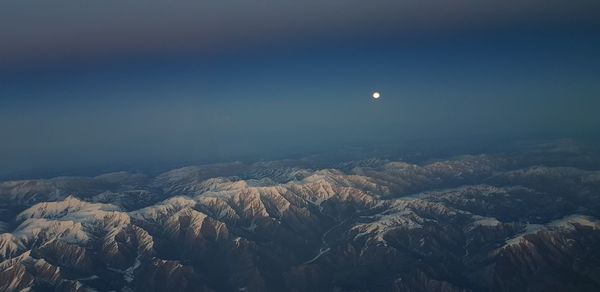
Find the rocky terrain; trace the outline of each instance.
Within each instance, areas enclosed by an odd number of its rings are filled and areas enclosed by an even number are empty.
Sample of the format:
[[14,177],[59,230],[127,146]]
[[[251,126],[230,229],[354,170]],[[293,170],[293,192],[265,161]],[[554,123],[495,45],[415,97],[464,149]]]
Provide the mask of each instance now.
[[317,169],[290,162],[235,163],[174,169],[156,176],[123,172],[90,177],[62,177],[50,179],[7,181],[0,184],[0,291],[384,291],[600,291],[600,165],[590,167],[590,153],[579,149],[527,145],[520,152],[465,155],[414,163],[399,160],[377,159],[345,162]]

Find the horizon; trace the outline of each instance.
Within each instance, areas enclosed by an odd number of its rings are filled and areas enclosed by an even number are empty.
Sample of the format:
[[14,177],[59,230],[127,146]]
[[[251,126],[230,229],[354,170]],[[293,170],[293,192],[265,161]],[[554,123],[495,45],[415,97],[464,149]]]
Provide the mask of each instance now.
[[[597,139],[600,117],[594,110],[600,107],[600,56],[600,10],[594,0],[574,3],[538,1],[494,2],[482,5],[466,0],[451,6],[440,0],[423,4],[382,0],[370,3],[359,2],[241,3],[229,6],[213,2],[172,6],[155,1],[142,10],[132,3],[113,2],[86,8],[71,1],[62,1],[63,6],[38,4],[49,9],[42,13],[25,3],[2,4],[0,38],[5,45],[0,51],[0,131],[4,139],[0,144],[1,176],[41,172],[51,169],[68,171],[121,163],[142,165],[150,161],[165,163],[228,160],[238,157],[281,157],[300,149],[314,151],[352,145],[375,146],[380,143],[401,143],[405,140],[476,136]],[[382,96],[374,103],[371,96],[375,90]]]

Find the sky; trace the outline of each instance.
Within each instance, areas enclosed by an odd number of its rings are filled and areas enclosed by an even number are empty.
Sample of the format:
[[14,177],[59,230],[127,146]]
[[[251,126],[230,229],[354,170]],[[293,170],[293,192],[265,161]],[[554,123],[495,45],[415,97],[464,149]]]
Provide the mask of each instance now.
[[[95,166],[150,165],[171,162],[228,161],[243,158],[261,159],[294,153],[352,145],[371,146],[414,139],[485,136],[512,137],[598,137],[600,121],[600,1],[562,1],[548,0],[500,1],[379,0],[285,1],[105,1],[57,1],[3,1],[0,9],[0,177],[55,173]],[[376,102],[371,97],[374,90],[382,94]]]

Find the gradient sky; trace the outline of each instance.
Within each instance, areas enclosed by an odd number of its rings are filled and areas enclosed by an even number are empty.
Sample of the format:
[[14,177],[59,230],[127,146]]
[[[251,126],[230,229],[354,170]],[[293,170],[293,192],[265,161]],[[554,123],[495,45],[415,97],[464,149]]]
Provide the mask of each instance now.
[[[600,123],[600,1],[509,1],[357,1],[236,1],[6,1],[0,4],[0,172],[0,177],[101,165],[152,164],[173,161],[223,161],[250,156],[258,159],[311,149],[327,149],[348,145],[373,145],[419,138],[460,137],[479,135],[533,137],[597,136]],[[375,90],[382,92],[382,99],[374,103],[369,96]]]

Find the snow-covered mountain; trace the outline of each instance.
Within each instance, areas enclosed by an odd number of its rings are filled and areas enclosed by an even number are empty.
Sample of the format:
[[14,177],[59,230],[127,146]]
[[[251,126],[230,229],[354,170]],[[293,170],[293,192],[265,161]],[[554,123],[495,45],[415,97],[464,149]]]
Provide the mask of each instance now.
[[339,163],[337,168],[313,169],[287,162],[236,163],[175,169],[153,177],[123,172],[89,178],[69,177],[41,180],[0,182],[0,291],[43,290],[70,291],[168,291],[599,291],[600,284],[600,171],[564,165],[555,166],[531,165],[519,155],[468,155],[421,164],[376,159]]

